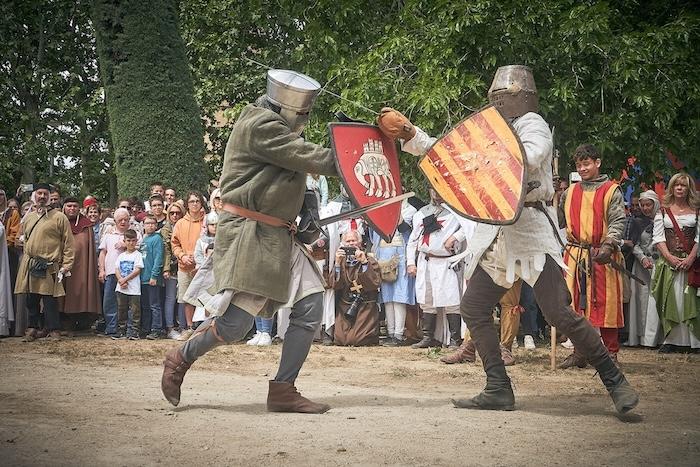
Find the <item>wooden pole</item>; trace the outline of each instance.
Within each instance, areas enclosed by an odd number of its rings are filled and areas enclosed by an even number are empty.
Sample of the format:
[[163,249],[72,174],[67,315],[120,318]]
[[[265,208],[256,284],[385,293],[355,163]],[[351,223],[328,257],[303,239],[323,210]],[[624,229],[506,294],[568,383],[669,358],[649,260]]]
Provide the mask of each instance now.
[[[553,372],[556,368],[556,346],[557,342],[556,333],[556,329],[553,325],[550,328],[550,368]],[[553,164],[553,172],[558,184],[559,167],[558,163],[559,157],[558,151],[556,149],[554,153]],[[555,195],[553,201],[554,208],[556,213],[558,210],[558,198],[556,195],[556,188],[555,191]],[[557,235],[558,235],[558,232],[553,232]]]

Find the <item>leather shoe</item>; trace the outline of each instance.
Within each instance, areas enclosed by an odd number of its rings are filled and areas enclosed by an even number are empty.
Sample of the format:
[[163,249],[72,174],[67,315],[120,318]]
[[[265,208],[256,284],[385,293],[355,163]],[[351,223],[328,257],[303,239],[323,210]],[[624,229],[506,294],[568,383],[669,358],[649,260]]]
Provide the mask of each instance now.
[[560,369],[566,369],[574,367],[583,368],[587,367],[587,361],[583,356],[578,353],[574,351],[574,352],[567,357],[558,367]]
[[176,406],[179,404],[181,393],[181,387],[185,374],[192,364],[185,361],[179,347],[175,347],[166,353],[164,363],[164,367],[161,384],[161,389],[164,396],[172,405]]
[[300,394],[292,383],[270,380],[267,401],[267,410],[270,412],[285,412],[302,413],[323,414],[332,407],[326,404],[316,403],[304,397]]
[[459,348],[451,354],[441,357],[440,361],[447,364],[452,364],[469,362],[471,363],[475,362],[476,358],[476,349],[474,345],[473,340],[469,339],[463,341]]

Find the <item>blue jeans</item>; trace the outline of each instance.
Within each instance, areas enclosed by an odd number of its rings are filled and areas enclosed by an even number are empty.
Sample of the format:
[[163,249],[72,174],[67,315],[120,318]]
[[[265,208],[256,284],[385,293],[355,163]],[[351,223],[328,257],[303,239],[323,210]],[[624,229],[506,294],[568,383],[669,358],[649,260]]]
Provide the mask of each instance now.
[[523,281],[521,292],[520,303],[525,310],[521,317],[521,327],[525,335],[530,335],[536,338],[539,334],[538,323],[538,316],[539,310],[532,287]]
[[104,287],[103,310],[106,326],[105,333],[110,335],[117,333],[117,305],[116,290],[117,280],[115,274],[110,274],[105,277]]
[[165,294],[163,310],[164,310],[166,328],[170,329],[174,327],[175,315],[177,307],[177,281],[176,277],[172,277],[165,280]]
[[162,314],[160,298],[160,291],[161,287],[157,285],[153,286],[146,283],[141,285],[142,296],[148,305],[144,310],[143,316],[150,313],[150,332],[158,332],[162,331]]
[[273,318],[267,319],[256,316],[255,321],[256,331],[263,332],[270,334],[272,330]]

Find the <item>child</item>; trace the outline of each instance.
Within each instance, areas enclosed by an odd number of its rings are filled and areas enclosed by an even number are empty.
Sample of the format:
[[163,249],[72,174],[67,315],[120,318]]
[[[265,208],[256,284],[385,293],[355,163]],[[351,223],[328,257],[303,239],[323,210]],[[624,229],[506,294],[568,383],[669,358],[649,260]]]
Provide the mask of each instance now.
[[[214,242],[218,220],[218,216],[216,212],[213,211],[206,215],[205,224],[205,231],[197,241],[195,245],[194,256],[196,269],[198,270],[204,263],[208,256],[209,256],[213,253]],[[198,306],[193,317],[193,321],[198,324],[206,319],[204,307]]]
[[[144,266],[141,253],[136,248],[138,239],[136,231],[129,229],[124,233],[124,243],[127,250],[118,255],[115,272],[117,283],[116,287],[118,311],[118,323],[119,329],[112,339],[123,339],[136,340],[140,338],[139,332],[140,324],[140,284],[139,275]],[[127,317],[128,315],[128,330],[127,328]]]
[[[160,296],[160,292],[163,285],[162,276],[164,249],[164,243],[161,236],[157,231],[158,225],[158,221],[154,215],[148,214],[144,220],[144,229],[145,235],[142,242],[141,250],[144,266],[140,273],[141,283],[141,292],[144,298],[143,302],[146,307],[146,312],[150,314],[150,329],[145,328],[148,332],[147,339],[152,340],[164,337],[162,322],[162,318]],[[144,322],[144,326],[148,324]]]

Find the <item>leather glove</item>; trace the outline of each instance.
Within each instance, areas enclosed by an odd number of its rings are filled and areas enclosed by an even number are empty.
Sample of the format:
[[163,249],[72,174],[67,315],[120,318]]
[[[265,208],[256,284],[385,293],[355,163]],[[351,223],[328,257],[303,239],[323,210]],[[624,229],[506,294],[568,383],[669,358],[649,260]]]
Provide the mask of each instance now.
[[416,129],[404,115],[395,109],[388,107],[386,107],[381,110],[377,120],[380,129],[387,137],[394,139],[402,139],[407,141],[413,138],[416,133]]
[[613,244],[606,242],[604,242],[593,257],[593,261],[600,264],[607,264],[611,262],[611,257],[615,250],[615,248]]

